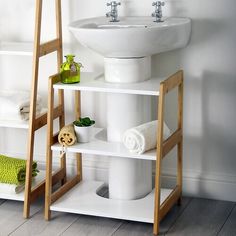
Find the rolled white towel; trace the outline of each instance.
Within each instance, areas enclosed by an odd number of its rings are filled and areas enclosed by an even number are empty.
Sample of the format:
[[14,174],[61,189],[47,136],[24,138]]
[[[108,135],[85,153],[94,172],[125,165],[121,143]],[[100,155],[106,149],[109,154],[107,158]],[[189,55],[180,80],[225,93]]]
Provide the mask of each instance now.
[[[0,119],[3,120],[15,120],[13,121],[22,120],[28,120],[29,118],[30,97],[30,92],[28,91],[16,91],[4,90],[0,90]],[[41,99],[38,95],[36,105],[36,116],[40,113],[42,109],[42,104]]]
[[[123,136],[123,142],[126,147],[131,153],[140,154],[144,153],[146,151],[156,148],[157,140],[157,134],[156,136],[158,122],[155,120],[130,129],[126,130]],[[165,141],[171,133],[171,131],[170,130],[164,122],[163,134],[164,138]]]

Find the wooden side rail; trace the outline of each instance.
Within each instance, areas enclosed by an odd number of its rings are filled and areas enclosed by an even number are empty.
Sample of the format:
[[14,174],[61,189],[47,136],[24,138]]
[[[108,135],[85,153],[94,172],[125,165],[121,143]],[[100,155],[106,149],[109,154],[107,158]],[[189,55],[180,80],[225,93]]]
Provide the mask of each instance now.
[[[77,173],[71,180],[66,180],[66,154],[61,155],[61,167],[64,171],[65,177],[63,180],[62,186],[53,193],[52,190],[52,178],[51,174],[52,168],[52,161],[53,157],[51,147],[54,144],[58,142],[58,136],[59,132],[54,134],[53,127],[53,119],[55,118],[55,114],[53,114],[55,110],[54,105],[54,92],[53,85],[61,81],[60,74],[56,74],[49,77],[48,90],[49,97],[48,98],[48,114],[47,119],[48,129],[47,134],[48,132],[47,141],[48,139],[47,146],[47,168],[46,172],[45,197],[45,219],[50,221],[51,215],[50,205],[58,199],[82,180],[82,160],[80,154],[76,154],[77,164]],[[75,93],[76,104],[75,105],[76,114],[76,118],[80,117],[80,94],[77,90]],[[64,108],[61,115],[62,119],[58,119],[60,124],[59,127],[61,129],[65,125],[64,120]],[[59,107],[62,100],[63,102],[64,95],[61,90],[58,90],[59,100]],[[61,102],[60,100],[61,97]]]
[[[183,139],[183,102],[183,71],[181,70],[179,71],[160,83],[159,99],[158,106],[158,113],[157,115],[158,119],[157,142],[156,170],[155,181],[155,198],[154,207],[155,205],[154,214],[154,219],[153,234],[157,235],[159,231],[159,225],[160,221],[177,201],[181,202],[182,188],[182,161]],[[177,144],[177,184],[175,188],[169,196],[162,205],[160,205],[161,187],[161,170],[162,160]],[[166,140],[163,139],[164,115],[165,101],[165,97],[168,92],[175,88],[178,88],[178,126],[176,131]]]

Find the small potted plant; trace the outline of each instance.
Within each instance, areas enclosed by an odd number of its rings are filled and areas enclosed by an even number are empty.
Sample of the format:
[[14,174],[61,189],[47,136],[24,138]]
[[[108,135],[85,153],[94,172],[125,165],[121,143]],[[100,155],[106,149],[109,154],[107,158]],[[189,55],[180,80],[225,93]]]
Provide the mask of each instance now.
[[77,139],[78,142],[85,143],[90,141],[92,134],[92,128],[95,123],[95,121],[90,119],[91,118],[87,117],[81,118],[80,116],[79,120],[76,120],[73,122],[76,135]]

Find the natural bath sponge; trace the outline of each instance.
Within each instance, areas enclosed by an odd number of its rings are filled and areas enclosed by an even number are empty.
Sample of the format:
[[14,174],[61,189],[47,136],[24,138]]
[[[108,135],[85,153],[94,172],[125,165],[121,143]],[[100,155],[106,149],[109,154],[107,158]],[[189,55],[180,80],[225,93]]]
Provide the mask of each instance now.
[[61,130],[58,136],[58,140],[61,145],[66,147],[69,146],[73,145],[76,141],[76,137],[73,125],[66,125],[68,126],[64,126]]

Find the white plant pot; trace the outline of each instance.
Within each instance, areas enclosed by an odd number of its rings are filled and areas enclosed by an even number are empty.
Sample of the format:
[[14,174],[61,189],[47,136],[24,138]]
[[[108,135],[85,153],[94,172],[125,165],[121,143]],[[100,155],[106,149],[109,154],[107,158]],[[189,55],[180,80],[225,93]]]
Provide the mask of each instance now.
[[75,126],[74,124],[74,128],[77,139],[77,142],[81,143],[85,143],[90,141],[92,137],[92,130],[94,125],[92,125],[87,127],[83,127]]

